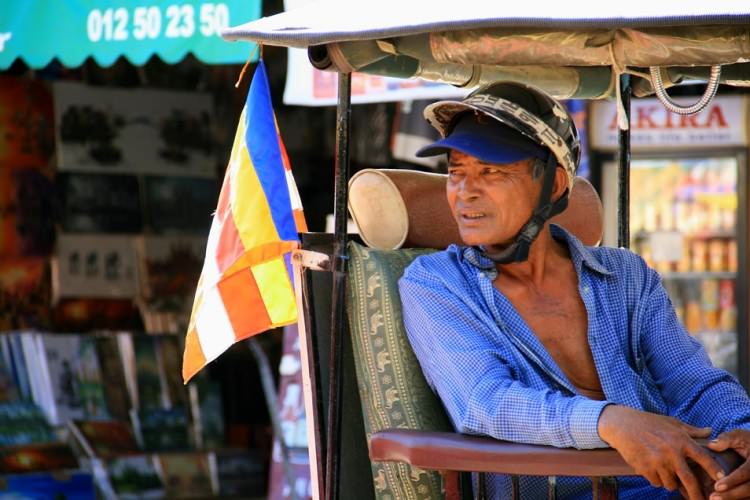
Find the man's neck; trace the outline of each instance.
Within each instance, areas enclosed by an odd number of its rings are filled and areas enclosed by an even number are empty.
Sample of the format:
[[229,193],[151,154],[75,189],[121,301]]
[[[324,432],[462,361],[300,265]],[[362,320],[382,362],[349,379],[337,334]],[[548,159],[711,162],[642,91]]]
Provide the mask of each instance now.
[[506,264],[496,264],[497,270],[503,281],[508,281],[520,285],[530,285],[537,288],[541,288],[550,271],[559,268],[558,262],[567,257],[567,249],[553,238],[547,223],[529,249],[529,254],[526,261]]

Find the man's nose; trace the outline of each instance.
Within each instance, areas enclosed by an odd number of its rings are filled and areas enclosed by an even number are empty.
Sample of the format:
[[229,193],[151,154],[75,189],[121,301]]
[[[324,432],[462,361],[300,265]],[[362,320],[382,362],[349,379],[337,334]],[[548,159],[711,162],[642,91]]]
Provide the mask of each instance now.
[[470,175],[466,175],[462,180],[459,186],[458,195],[465,199],[470,199],[474,198],[478,196],[479,188],[478,181],[475,177]]

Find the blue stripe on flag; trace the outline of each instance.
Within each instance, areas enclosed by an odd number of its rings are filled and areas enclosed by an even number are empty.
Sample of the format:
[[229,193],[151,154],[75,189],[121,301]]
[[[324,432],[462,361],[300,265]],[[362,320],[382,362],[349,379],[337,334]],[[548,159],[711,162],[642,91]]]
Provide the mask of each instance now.
[[290,281],[293,287],[294,287],[294,278],[293,265],[291,260],[292,254],[292,252],[288,252],[283,256],[284,260],[286,269],[289,276]]
[[266,197],[275,226],[281,240],[286,241],[297,241],[298,237],[286,180],[286,175],[277,136],[271,99],[264,63],[260,60],[252,80],[246,103],[246,122],[245,141],[249,154]]

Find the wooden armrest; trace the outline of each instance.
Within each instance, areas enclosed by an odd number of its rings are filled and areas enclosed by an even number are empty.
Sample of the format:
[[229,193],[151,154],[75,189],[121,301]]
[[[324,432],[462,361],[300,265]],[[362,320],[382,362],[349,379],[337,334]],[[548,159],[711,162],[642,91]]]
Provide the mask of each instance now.
[[[553,476],[587,476],[592,477],[631,476],[636,474],[614,448],[585,450],[555,448],[550,446],[532,445],[505,442],[486,437],[468,436],[464,434],[397,429],[389,429],[372,434],[370,441],[370,458],[374,461],[403,462],[423,469],[482,472],[518,475]],[[741,463],[741,459],[733,450],[719,454],[708,450],[728,473]]]

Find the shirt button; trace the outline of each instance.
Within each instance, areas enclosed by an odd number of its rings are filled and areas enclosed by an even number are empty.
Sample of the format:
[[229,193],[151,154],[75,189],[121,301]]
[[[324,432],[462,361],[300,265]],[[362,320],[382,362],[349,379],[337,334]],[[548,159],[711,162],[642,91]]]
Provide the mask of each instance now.
[[584,286],[583,291],[585,293],[589,293],[590,289],[590,287],[586,286]]
[[477,274],[479,279],[484,279],[485,275],[485,273],[481,272]]

